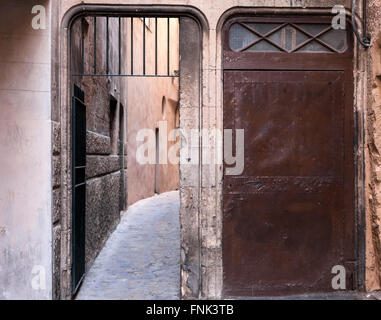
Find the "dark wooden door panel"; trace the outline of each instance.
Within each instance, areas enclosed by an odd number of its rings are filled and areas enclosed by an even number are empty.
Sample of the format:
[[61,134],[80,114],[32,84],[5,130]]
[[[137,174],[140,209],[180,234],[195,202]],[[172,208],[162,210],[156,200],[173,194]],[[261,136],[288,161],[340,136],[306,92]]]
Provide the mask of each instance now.
[[[344,71],[299,71],[282,70],[278,71],[224,71],[224,128],[245,129],[245,168],[240,176],[224,176],[223,259],[225,296],[252,296],[326,292],[331,291],[332,267],[336,265],[345,265],[354,259],[353,156],[353,128],[351,114],[347,101],[347,83]],[[352,278],[352,270],[348,269],[348,279]]]

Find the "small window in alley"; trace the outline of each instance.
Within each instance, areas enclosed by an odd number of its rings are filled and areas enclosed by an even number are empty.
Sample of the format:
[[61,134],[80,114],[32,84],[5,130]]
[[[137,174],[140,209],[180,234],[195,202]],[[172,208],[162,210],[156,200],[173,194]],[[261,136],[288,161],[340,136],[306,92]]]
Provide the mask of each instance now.
[[116,154],[117,152],[117,147],[118,133],[119,131],[117,126],[118,122],[117,109],[117,100],[112,97],[110,99],[110,141],[112,154]]
[[165,118],[166,110],[166,106],[167,104],[165,96],[163,96],[162,101],[162,117]]

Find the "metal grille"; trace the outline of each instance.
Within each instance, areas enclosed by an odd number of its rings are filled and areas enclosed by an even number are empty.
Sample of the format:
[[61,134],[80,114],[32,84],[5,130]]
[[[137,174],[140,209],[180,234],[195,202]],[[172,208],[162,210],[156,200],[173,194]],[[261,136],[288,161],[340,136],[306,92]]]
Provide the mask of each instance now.
[[[116,17],[93,16],[81,18],[80,53],[81,67],[76,69],[81,72],[73,72],[72,76],[76,77],[91,76],[148,77],[179,77],[178,66],[175,70],[172,65],[178,61],[171,61],[171,51],[173,46],[178,44],[173,44],[172,33],[176,32],[171,25],[174,20],[178,22],[178,18],[166,17]],[[112,22],[115,31],[115,23],[117,20],[118,56],[114,57],[110,55],[111,49],[112,41],[116,42],[115,37],[110,31]],[[104,60],[104,56],[106,61],[106,69],[104,73],[98,68],[99,60]],[[154,37],[154,45],[149,47],[147,44],[147,31]],[[106,30],[99,30],[99,19],[106,19]],[[100,57],[99,50],[99,41],[107,41],[104,50]],[[147,64],[148,59],[154,60],[154,68],[148,71]],[[91,67],[88,66],[89,58],[92,54],[93,58]],[[140,47],[141,51],[139,55],[135,52],[135,47]],[[92,32],[88,32],[88,23],[92,24]],[[117,60],[117,68],[112,69],[112,64]],[[90,42],[91,49],[85,46],[85,42]],[[136,41],[137,32],[142,38]],[[164,56],[163,51],[165,46],[165,58],[159,58]],[[165,38],[166,45],[162,43]],[[124,53],[124,48],[129,48]],[[158,54],[161,48],[161,55]],[[72,44],[78,39],[74,39]]]
[[230,48],[235,51],[242,52],[246,51],[257,52],[285,52],[289,53],[296,52],[343,52],[347,47],[347,38],[346,31],[333,29],[331,24],[319,23],[234,23],[231,28],[229,34],[230,44]]

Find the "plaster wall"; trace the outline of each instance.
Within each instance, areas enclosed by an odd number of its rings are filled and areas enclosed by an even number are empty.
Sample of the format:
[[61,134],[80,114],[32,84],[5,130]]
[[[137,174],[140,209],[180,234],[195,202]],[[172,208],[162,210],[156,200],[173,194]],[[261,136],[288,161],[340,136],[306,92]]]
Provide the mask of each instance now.
[[[52,171],[51,144],[52,140],[51,101],[51,50],[50,1],[31,1],[27,0],[11,1],[0,0],[0,156],[0,299],[52,299]],[[43,5],[46,10],[46,29],[33,30],[32,25],[32,9],[33,5]]]

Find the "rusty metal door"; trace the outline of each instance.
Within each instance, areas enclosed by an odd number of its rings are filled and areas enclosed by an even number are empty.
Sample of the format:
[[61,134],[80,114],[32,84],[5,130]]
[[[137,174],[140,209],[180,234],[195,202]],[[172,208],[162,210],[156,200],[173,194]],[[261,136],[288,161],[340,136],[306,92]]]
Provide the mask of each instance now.
[[[224,174],[223,199],[223,296],[272,296],[332,292],[333,266],[340,265],[346,269],[346,290],[356,290],[356,266],[354,195],[354,150],[352,61],[351,40],[349,32],[333,30],[329,20],[294,17],[282,18],[234,18],[226,24],[224,34],[224,129],[244,129],[244,172],[237,176]],[[233,138],[233,151],[236,146]]]

